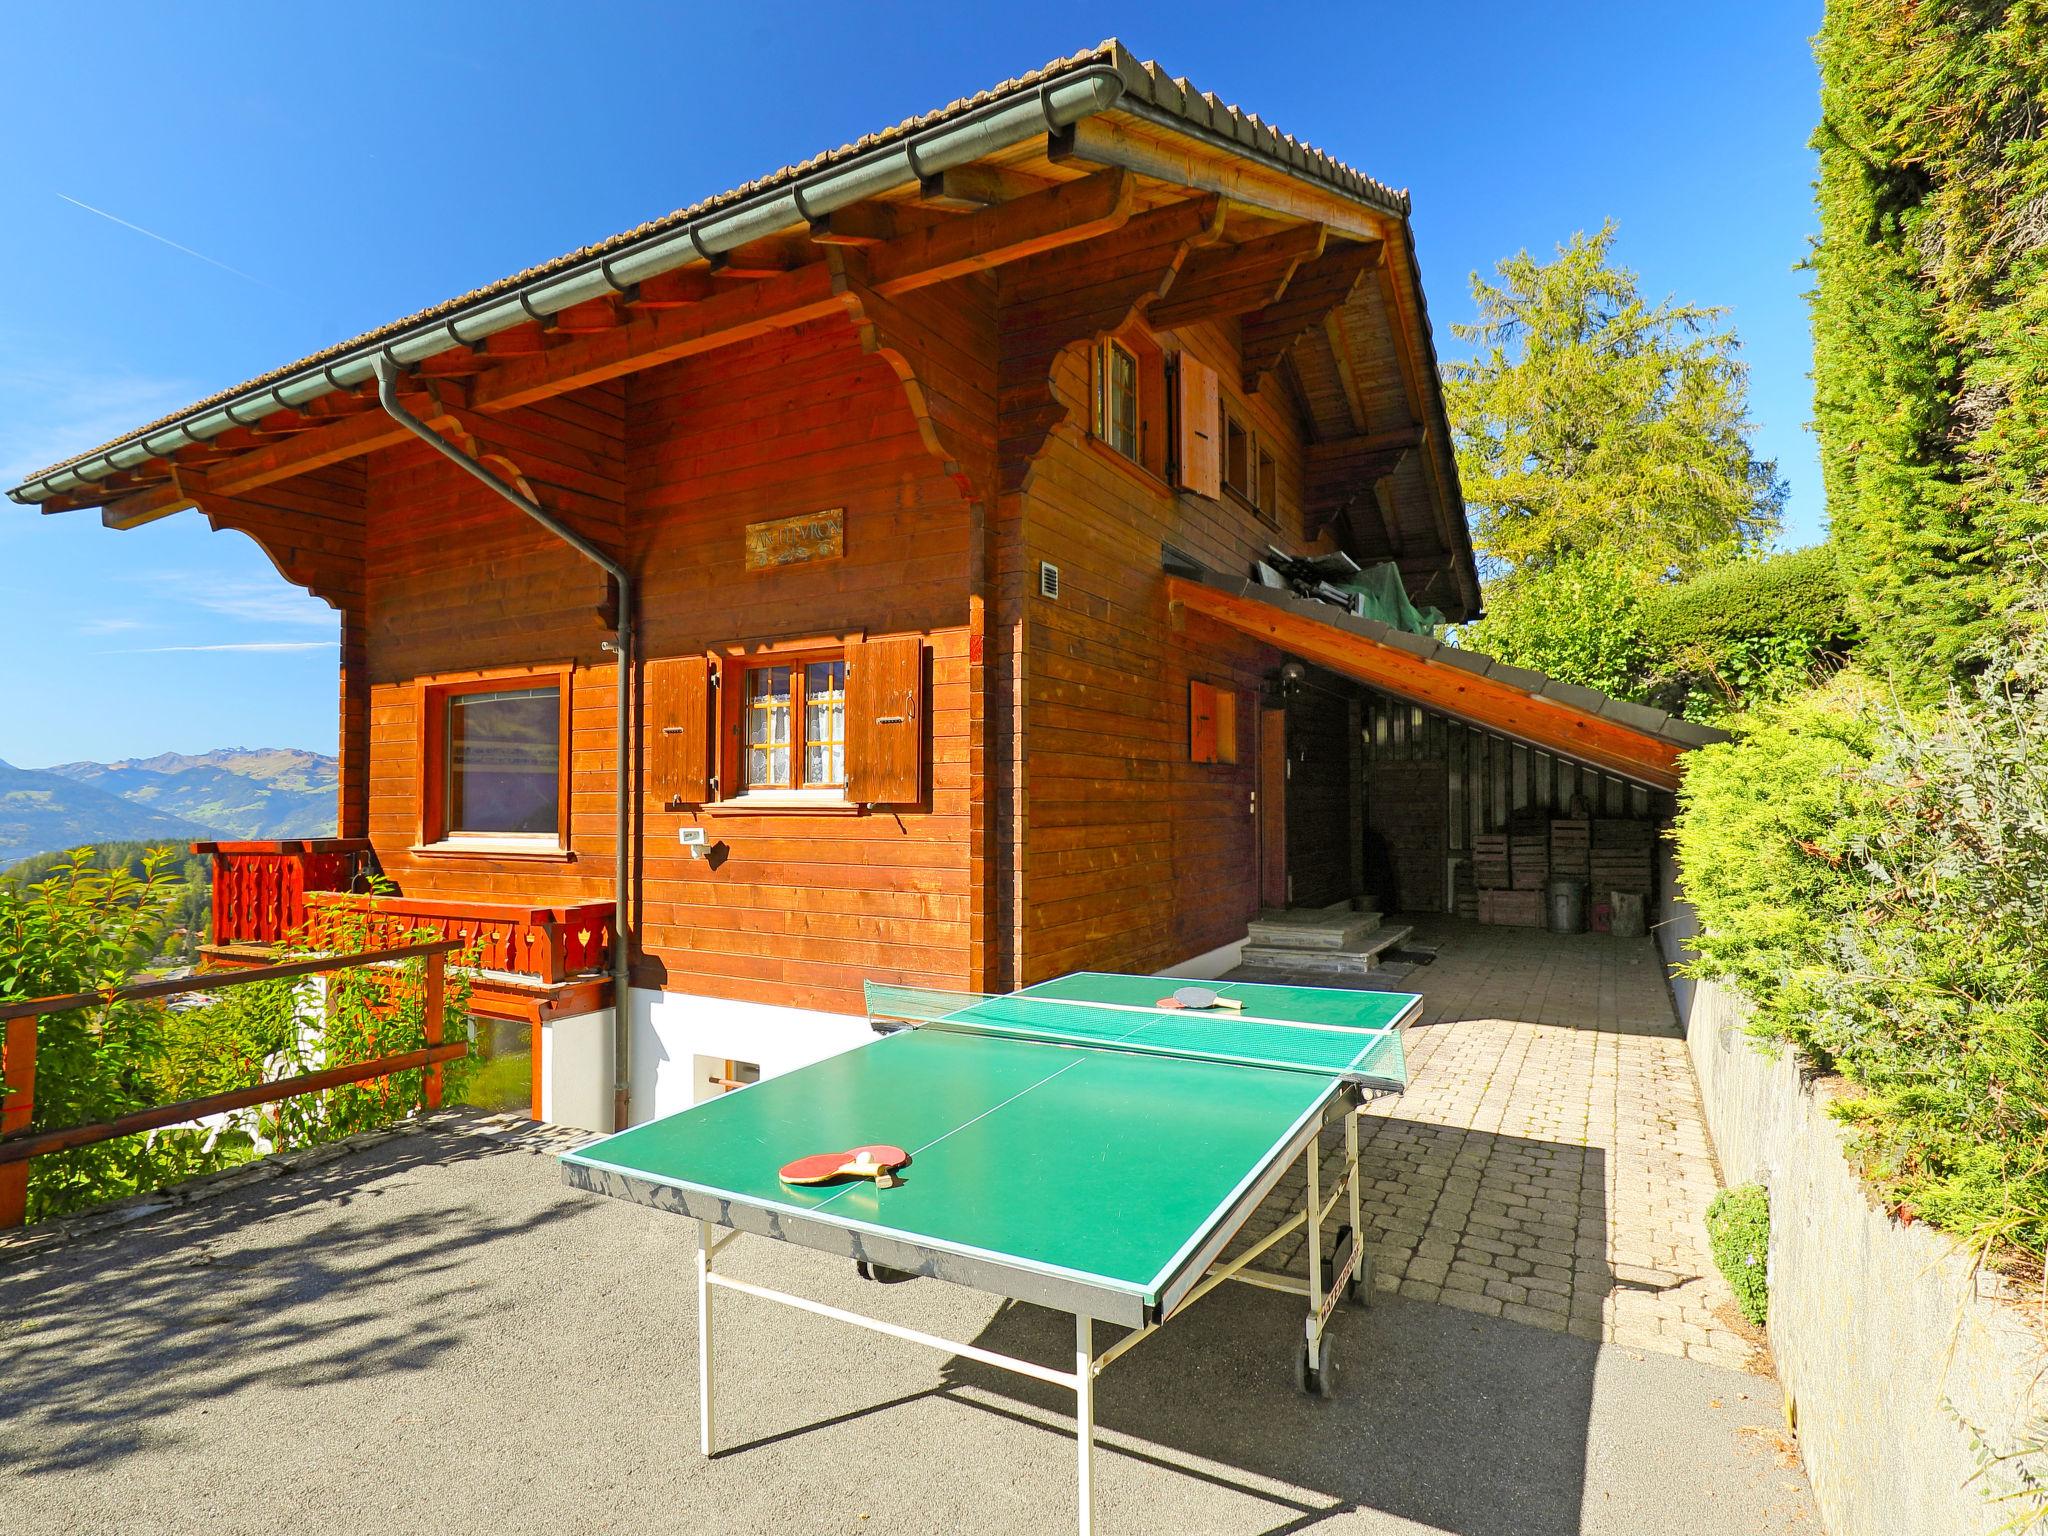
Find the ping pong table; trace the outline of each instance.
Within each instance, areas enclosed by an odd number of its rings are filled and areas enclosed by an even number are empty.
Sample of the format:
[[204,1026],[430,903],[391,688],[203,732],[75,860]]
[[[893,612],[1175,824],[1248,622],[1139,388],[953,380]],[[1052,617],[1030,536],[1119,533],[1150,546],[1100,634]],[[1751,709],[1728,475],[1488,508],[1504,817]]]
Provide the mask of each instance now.
[[[869,988],[875,1041],[597,1141],[562,1157],[565,1183],[696,1219],[701,1452],[714,1454],[714,1288],[740,1293],[895,1336],[1072,1390],[1076,1396],[1080,1531],[1093,1530],[1094,1379],[1105,1367],[1226,1280],[1302,1295],[1307,1317],[1294,1359],[1297,1385],[1324,1396],[1334,1385],[1328,1326],[1340,1300],[1370,1298],[1370,1262],[1360,1235],[1357,1113],[1368,1098],[1406,1085],[1402,1033],[1422,1002],[1412,995],[1245,983],[1209,984],[1239,1009],[1176,1010],[1159,1006],[1182,982],[1169,978],[1080,972],[997,998]],[[864,1277],[929,1276],[1072,1314],[1076,1322],[1072,1371],[1007,1356],[743,1280],[715,1269],[716,1255],[746,1232],[853,1258]],[[912,1154],[895,1188],[864,1180],[806,1188],[782,1183],[777,1170],[802,1154],[884,1141]],[[1306,1173],[1304,1205],[1277,1229],[1224,1261],[1225,1249],[1299,1157]],[[1325,1195],[1318,1147],[1324,1125],[1343,1117],[1347,1171]],[[1291,1233],[1307,1231],[1307,1279],[1258,1266],[1257,1261]],[[1321,1236],[1340,1199],[1349,1205],[1326,1262]],[[1096,1322],[1130,1330],[1098,1351]]]

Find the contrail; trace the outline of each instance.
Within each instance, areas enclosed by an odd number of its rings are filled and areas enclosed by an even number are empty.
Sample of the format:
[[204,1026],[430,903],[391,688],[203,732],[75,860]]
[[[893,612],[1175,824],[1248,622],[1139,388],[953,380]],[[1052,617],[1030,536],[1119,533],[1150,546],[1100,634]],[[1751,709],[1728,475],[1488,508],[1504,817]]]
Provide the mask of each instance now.
[[104,651],[96,654],[107,655],[129,655],[198,652],[290,652],[331,649],[336,645],[335,641],[311,641],[307,642],[250,642],[167,646],[122,650]]
[[74,206],[260,286],[275,290],[273,285],[262,279],[150,230],[61,192],[56,192],[57,196]]

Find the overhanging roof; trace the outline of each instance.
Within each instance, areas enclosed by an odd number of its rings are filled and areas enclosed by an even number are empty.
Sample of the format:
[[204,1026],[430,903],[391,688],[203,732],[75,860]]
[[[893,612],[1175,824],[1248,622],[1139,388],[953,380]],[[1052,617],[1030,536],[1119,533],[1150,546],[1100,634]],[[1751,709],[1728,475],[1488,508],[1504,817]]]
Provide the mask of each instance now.
[[1177,562],[1168,569],[1169,600],[1369,686],[1482,728],[1660,790],[1676,790],[1682,774],[1680,759],[1686,750],[1729,738],[1724,733],[1643,705],[1621,700],[1342,611],[1331,605]]
[[594,297],[630,293],[637,284],[920,175],[940,172],[1011,143],[1061,130],[1112,109],[1139,114],[1337,192],[1400,226],[1412,256],[1408,197],[1169,74],[1113,39],[935,111],[926,113],[288,364],[37,473],[8,493],[19,503],[38,504],[64,494],[91,494],[103,482],[226,432],[368,382],[379,353],[404,366],[478,343],[499,330],[554,315]]

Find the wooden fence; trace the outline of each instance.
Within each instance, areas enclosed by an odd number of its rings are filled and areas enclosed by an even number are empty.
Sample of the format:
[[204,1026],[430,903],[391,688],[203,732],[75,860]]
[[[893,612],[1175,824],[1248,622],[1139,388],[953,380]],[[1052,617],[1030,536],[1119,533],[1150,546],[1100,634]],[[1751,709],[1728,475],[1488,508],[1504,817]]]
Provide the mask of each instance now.
[[[39,1156],[410,1070],[426,1068],[426,1104],[438,1108],[442,1097],[441,1064],[469,1053],[469,1040],[443,1043],[447,955],[463,946],[459,939],[440,939],[396,947],[248,968],[0,1004],[0,1141],[0,1230],[24,1223],[30,1159]],[[321,974],[424,957],[424,1048],[139,1111],[94,1124],[39,1131],[29,1130],[34,1111],[38,1024],[44,1016],[81,1009]]]

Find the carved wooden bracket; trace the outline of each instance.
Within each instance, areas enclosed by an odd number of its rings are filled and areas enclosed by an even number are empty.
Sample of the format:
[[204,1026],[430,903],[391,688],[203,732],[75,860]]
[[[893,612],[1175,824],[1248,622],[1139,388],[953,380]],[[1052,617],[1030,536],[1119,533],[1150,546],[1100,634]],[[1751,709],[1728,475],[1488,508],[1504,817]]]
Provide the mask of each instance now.
[[1244,317],[1242,324],[1243,387],[1258,393],[1296,343],[1312,329],[1320,326],[1325,316],[1348,300],[1369,272],[1379,267],[1385,253],[1382,241],[1365,241],[1337,245],[1298,269],[1277,301]]
[[221,492],[201,472],[175,465],[170,472],[180,497],[200,511],[215,531],[231,529],[250,537],[289,583],[304,588],[338,611],[360,602],[363,590],[363,530],[361,496],[357,491],[354,508],[326,482],[308,488],[280,482],[242,497]]
[[1114,332],[1166,292],[1192,253],[1220,238],[1223,215],[1222,201],[1214,195],[1185,200],[1131,219],[1116,235],[1093,244],[1082,259],[1054,256],[1022,263],[1002,274],[1001,348],[998,372],[1001,489],[1005,494],[1022,490],[1049,435],[1067,417],[1070,408],[1053,390],[1053,372],[1059,353],[1074,343]]

